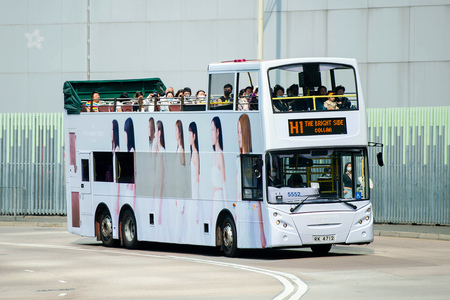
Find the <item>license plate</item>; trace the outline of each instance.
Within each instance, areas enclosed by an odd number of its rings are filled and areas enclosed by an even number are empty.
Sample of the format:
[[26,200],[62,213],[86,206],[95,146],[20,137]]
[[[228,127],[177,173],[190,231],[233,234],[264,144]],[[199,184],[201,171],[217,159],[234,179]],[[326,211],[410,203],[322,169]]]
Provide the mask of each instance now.
[[313,241],[316,242],[331,242],[335,241],[335,235],[323,235],[321,236],[313,236]]

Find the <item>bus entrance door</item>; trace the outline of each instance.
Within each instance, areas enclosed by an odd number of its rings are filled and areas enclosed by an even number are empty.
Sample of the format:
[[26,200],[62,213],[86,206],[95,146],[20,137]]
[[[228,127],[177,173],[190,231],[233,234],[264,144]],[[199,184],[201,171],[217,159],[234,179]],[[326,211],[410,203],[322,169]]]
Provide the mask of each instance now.
[[[79,211],[81,212],[80,223],[84,219],[83,216],[92,216],[92,184],[91,186],[92,177],[91,162],[90,153],[79,153],[80,160],[81,164],[80,165],[81,169],[78,175],[79,176],[76,181],[79,183],[78,189],[80,194],[79,199]],[[82,228],[86,229],[90,228],[90,226],[82,226]],[[83,234],[87,234],[87,232],[82,232]]]

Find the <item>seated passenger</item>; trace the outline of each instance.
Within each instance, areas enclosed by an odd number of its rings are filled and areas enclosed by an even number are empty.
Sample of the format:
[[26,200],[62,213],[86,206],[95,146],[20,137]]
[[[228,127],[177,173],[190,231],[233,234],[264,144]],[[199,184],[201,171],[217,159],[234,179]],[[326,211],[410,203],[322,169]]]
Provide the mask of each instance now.
[[[340,110],[341,109],[350,109],[351,105],[351,103],[347,97],[338,97],[337,100],[337,104]],[[337,95],[344,95],[345,91],[345,87],[341,85],[339,86],[337,86],[335,90]]]
[[172,92],[168,92],[165,97],[161,98],[160,111],[163,112],[169,111],[169,107],[172,102],[173,102],[174,98],[174,96]]
[[[186,98],[192,97],[191,96],[192,93],[190,88],[189,87],[185,87],[183,90],[183,96]],[[172,96],[173,98],[173,94],[172,92]]]
[[258,110],[258,87],[256,87],[254,91],[255,92],[251,94],[249,102],[249,110]]
[[272,99],[273,106],[275,111],[280,112],[284,112],[289,111],[290,108],[289,107],[288,100],[284,100],[282,99],[285,91],[283,87],[277,84],[277,85],[274,86],[274,91],[272,97],[275,98],[279,98],[277,99]]
[[123,102],[130,100],[129,96],[127,92],[123,92],[119,97],[117,100],[116,105],[116,111],[119,112],[126,111],[121,107],[125,104]]
[[[293,99],[290,103],[291,109],[294,111],[305,111],[309,109],[307,108],[310,108],[311,99]],[[288,97],[298,97],[299,93],[299,86],[296,84],[292,84],[288,89],[287,91]]]
[[301,173],[293,173],[288,180],[288,186],[291,187],[296,188],[303,187],[303,180],[301,175],[299,174]]
[[329,93],[329,97],[330,96],[324,103],[324,105],[325,109],[330,110],[338,110],[339,108],[337,104],[336,99],[334,96],[334,93]]
[[195,104],[200,103],[204,103],[206,99],[206,92],[203,90],[198,90],[196,93],[196,99],[194,99],[193,103]]
[[133,111],[137,111],[141,110],[138,108],[141,106],[143,110],[143,97],[144,97],[142,92],[138,91],[134,94],[134,96],[132,101],[133,105]]
[[[324,103],[326,99],[327,98],[316,98],[315,100],[316,110],[325,110]],[[324,96],[328,94],[327,92],[327,88],[324,86],[320,86],[318,89],[318,95],[320,96]]]
[[238,111],[248,110],[248,99],[245,95],[245,89],[241,89],[239,93],[238,102]]
[[176,97],[179,101],[181,98],[182,97],[184,97],[184,91],[183,89],[179,89],[175,94],[175,99]]
[[253,88],[252,86],[248,86],[245,88],[244,95],[245,97],[246,95],[247,99],[249,99],[249,98],[253,92]]
[[[91,100],[86,103],[86,111],[89,112],[98,112],[98,107],[100,99],[100,96],[98,92],[96,91],[94,91],[91,95]],[[92,109],[91,106],[91,102],[92,104]]]
[[276,167],[272,167],[271,171],[268,177],[269,180],[268,185],[271,186],[279,186],[281,185],[281,181],[277,178],[277,169]]
[[231,102],[233,100],[232,91],[233,88],[231,84],[228,83],[224,85],[223,89],[224,95],[219,98],[219,102]]

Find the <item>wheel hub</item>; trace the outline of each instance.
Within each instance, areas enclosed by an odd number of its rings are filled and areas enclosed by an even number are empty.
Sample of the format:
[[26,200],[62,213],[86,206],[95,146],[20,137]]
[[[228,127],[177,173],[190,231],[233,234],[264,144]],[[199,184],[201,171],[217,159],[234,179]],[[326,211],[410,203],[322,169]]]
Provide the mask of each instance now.
[[134,239],[135,233],[135,227],[132,219],[131,218],[127,218],[124,223],[124,231],[125,237],[128,241],[132,241]]
[[232,228],[230,224],[228,224],[224,227],[223,232],[223,238],[224,246],[228,248],[232,247],[233,243],[233,235]]
[[112,221],[110,217],[108,216],[102,220],[101,231],[102,229],[102,235],[107,238],[110,238],[112,234]]

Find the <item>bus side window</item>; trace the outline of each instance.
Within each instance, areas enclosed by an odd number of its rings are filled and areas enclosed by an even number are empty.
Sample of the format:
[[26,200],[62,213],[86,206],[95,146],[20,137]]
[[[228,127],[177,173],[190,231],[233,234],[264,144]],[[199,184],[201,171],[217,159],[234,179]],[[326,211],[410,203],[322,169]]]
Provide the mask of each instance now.
[[113,157],[112,152],[95,152],[93,153],[94,165],[94,181],[109,182],[113,182]]
[[115,153],[116,159],[116,182],[121,183],[135,183],[134,172],[135,174],[134,165],[135,167],[134,160],[134,152],[117,152]]
[[223,73],[219,74],[210,74],[209,83],[209,93],[208,91],[209,99],[209,110],[233,110],[233,105],[236,94],[234,89],[235,80],[234,82],[235,74],[233,73]]
[[237,97],[236,106],[236,110],[241,111],[246,111],[250,110],[250,103],[253,97],[253,108],[256,108],[257,111],[257,103],[255,106],[256,100],[256,95],[254,95],[255,89],[258,84],[258,71],[242,71],[237,74],[237,84],[236,91]]
[[262,200],[262,155],[247,155],[241,154],[241,168],[242,196],[242,200]]

